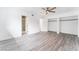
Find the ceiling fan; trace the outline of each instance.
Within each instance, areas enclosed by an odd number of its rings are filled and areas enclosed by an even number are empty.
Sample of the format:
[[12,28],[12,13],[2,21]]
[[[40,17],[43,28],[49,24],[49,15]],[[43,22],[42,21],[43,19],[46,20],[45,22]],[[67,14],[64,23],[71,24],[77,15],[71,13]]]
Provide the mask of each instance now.
[[56,7],[45,7],[47,8],[42,8],[42,9],[45,13],[46,16],[48,13],[55,13],[55,11]]

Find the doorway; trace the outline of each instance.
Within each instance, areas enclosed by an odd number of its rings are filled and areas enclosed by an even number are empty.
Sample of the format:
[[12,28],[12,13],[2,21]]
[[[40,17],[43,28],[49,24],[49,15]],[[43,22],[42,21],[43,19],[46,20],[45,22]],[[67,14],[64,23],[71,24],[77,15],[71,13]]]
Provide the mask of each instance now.
[[22,16],[22,35],[26,34],[28,30],[26,29],[28,29],[27,24],[27,16]]

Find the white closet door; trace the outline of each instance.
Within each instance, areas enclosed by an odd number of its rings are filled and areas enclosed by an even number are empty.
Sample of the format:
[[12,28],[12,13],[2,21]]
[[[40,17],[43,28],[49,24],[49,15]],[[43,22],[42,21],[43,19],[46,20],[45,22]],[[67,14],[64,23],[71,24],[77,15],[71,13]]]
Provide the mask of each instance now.
[[57,21],[55,20],[50,20],[52,21],[48,21],[48,31],[52,31],[57,32]]
[[66,19],[62,18],[62,20],[60,22],[60,31],[63,33],[65,33],[77,35],[78,33],[78,22],[77,18],[70,19]]

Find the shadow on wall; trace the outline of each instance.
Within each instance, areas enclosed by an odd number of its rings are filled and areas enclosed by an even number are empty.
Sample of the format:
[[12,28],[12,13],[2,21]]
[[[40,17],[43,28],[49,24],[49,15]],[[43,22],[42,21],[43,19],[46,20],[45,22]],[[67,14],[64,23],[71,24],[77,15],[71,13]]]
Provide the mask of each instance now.
[[19,21],[18,17],[14,17],[16,18],[9,20],[9,23],[8,21],[6,25],[8,25],[6,27],[8,35],[12,37],[13,38],[14,36],[14,38],[22,36],[21,35],[21,31],[20,20]]

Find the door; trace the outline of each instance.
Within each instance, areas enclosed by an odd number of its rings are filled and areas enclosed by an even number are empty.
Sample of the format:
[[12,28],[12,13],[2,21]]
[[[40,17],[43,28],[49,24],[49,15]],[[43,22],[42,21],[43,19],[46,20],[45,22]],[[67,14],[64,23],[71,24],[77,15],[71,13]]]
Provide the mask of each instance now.
[[22,16],[22,35],[26,34],[27,32],[27,17],[26,16]]

